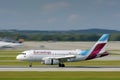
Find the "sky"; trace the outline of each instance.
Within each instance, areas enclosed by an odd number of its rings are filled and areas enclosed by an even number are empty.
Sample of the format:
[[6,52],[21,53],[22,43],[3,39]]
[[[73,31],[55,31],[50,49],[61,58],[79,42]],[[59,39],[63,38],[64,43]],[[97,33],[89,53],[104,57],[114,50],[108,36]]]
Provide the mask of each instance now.
[[116,30],[120,30],[120,0],[0,0],[0,30],[6,29],[5,30],[11,29],[24,30],[76,30],[87,29],[96,28],[105,29]]

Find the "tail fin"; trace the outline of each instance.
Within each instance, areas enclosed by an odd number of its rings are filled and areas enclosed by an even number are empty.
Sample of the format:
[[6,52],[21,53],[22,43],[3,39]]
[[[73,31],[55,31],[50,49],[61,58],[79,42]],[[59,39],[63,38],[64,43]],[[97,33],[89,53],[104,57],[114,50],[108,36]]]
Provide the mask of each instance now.
[[105,46],[108,40],[109,36],[109,34],[103,34],[94,46],[90,49],[89,54],[87,58],[87,60],[95,58],[97,55],[97,54],[105,52]]

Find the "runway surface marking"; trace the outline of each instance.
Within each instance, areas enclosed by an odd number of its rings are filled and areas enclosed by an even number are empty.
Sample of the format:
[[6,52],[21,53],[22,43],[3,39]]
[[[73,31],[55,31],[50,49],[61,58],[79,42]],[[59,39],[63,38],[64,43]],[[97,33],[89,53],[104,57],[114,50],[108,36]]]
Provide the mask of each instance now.
[[54,71],[52,72],[57,71],[102,71],[100,72],[109,71],[120,71],[120,67],[80,67],[82,68],[78,67],[67,67],[63,68],[55,67],[49,67],[51,68],[47,67],[31,67],[33,68],[25,67],[0,67],[0,71],[38,71],[45,72],[50,71],[50,72]]

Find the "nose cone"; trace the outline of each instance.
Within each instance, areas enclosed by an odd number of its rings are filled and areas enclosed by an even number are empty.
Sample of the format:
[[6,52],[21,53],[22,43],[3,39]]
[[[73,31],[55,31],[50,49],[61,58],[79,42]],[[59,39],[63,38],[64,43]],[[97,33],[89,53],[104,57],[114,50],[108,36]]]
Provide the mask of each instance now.
[[19,55],[15,58],[18,60],[20,60],[20,55]]
[[18,60],[22,60],[22,56],[20,55],[19,55],[15,58]]
[[25,60],[25,56],[23,55],[19,55],[15,58],[18,60]]

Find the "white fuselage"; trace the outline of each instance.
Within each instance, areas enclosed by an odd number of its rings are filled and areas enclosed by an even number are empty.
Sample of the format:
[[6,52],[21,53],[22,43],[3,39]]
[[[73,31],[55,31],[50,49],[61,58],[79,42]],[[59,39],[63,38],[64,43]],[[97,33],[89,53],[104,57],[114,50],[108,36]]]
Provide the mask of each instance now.
[[29,50],[27,51],[22,52],[22,54],[19,54],[17,57],[17,59],[21,60],[19,59],[23,60],[30,61],[43,61],[45,57],[46,58],[49,57],[50,58],[59,57],[57,58],[62,57],[67,57],[67,55],[76,56],[74,57],[69,59],[68,57],[67,61],[72,61],[70,62],[75,61],[85,60],[87,56],[86,54],[86,56],[80,55],[81,51],[82,50]]

